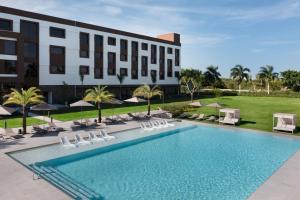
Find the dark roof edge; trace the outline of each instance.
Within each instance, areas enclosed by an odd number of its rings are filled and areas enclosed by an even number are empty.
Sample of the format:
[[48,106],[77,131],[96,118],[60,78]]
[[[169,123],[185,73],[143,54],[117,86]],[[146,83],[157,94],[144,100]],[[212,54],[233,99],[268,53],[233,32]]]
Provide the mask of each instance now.
[[3,6],[0,6],[0,12],[14,15],[26,17],[35,19],[40,20],[46,21],[63,24],[71,26],[79,27],[105,32],[121,35],[131,37],[158,42],[164,43],[177,46],[181,46],[181,44],[179,43],[175,43],[170,41],[164,40],[157,38],[139,34],[128,32],[110,28],[94,25],[90,24],[62,18],[32,12]]

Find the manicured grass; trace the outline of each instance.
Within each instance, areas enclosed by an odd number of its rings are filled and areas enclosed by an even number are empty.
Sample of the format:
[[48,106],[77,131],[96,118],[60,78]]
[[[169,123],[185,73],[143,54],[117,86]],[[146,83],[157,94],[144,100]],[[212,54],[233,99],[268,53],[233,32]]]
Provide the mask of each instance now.
[[[7,118],[6,119],[7,123],[7,127],[9,128],[13,128],[22,127],[22,117],[20,116],[12,116]],[[27,120],[27,125],[29,126],[33,124],[44,124],[45,122],[41,120],[30,117],[28,117]],[[3,128],[4,128],[5,121],[4,118],[0,118],[0,127]]]
[[[218,102],[224,104],[224,107],[233,108],[238,108],[240,109],[242,121],[241,122],[240,127],[252,129],[256,129],[266,131],[272,131],[272,119],[273,113],[280,112],[297,114],[298,118],[297,124],[300,125],[300,98],[270,97],[259,97],[237,96],[232,97],[228,97],[210,98],[200,99],[201,103],[207,104],[209,103]],[[216,109],[207,107],[202,107],[192,111],[191,113],[202,113],[210,115],[211,114],[216,114]],[[300,134],[299,130],[296,134]]]
[[[229,108],[240,108],[242,120],[240,126],[240,127],[267,131],[272,131],[272,117],[273,113],[278,112],[295,113],[298,117],[298,126],[300,126],[300,98],[272,97],[260,97],[238,96],[229,96],[231,97],[205,98],[198,99],[204,104],[218,102]],[[51,116],[55,119],[63,121],[77,120],[83,118],[88,118],[97,117],[98,111],[93,108],[83,108],[83,112],[80,112],[80,108],[74,108],[70,109],[64,109],[53,112]],[[139,112],[147,110],[147,104],[124,104],[122,105],[114,106],[114,108],[105,106],[102,110],[102,115],[107,116],[132,112]],[[189,113],[203,113],[207,115],[216,114],[216,109],[207,107],[203,107],[194,109]],[[9,127],[17,127],[21,126],[21,118],[9,119],[8,123]],[[184,102],[189,103],[188,99],[170,99],[165,102],[168,104],[174,102]],[[158,107],[163,105],[161,100],[152,102],[152,109],[156,109]],[[42,121],[30,118],[28,118],[28,124],[39,123],[39,125]],[[0,127],[4,126],[3,120],[0,120]],[[300,135],[300,130],[296,133]]]

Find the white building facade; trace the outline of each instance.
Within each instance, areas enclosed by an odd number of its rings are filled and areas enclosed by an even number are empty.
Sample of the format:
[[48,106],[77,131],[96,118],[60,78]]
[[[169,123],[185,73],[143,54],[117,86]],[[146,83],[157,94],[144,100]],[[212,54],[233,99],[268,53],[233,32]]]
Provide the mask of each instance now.
[[175,94],[179,86],[180,61],[181,47],[179,34],[173,33],[162,35],[156,38],[98,26],[40,14],[0,6],[0,82],[3,91],[6,87],[23,87],[36,86],[42,88],[50,103],[62,100],[62,96],[67,100],[78,97],[79,90],[97,85],[106,85],[113,92],[117,93],[120,83],[118,75],[123,77],[121,96],[130,96],[134,88],[144,83],[152,85],[156,84],[161,86],[167,94]]

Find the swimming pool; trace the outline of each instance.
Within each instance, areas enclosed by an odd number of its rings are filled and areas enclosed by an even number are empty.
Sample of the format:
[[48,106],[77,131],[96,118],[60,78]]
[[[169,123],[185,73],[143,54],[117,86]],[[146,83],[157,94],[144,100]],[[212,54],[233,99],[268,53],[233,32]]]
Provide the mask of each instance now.
[[227,199],[233,200],[238,199],[246,199],[253,192],[269,177],[290,157],[300,148],[300,140],[245,131],[203,126],[190,126],[168,131],[127,142],[90,150],[29,165],[32,169],[42,174],[41,176],[64,191],[74,198],[105,199]]

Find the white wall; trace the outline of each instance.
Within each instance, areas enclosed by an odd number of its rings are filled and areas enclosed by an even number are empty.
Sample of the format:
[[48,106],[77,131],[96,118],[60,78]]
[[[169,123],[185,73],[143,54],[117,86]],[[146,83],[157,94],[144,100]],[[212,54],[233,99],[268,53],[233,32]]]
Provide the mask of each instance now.
[[[118,85],[119,83],[116,76],[109,76],[107,73],[107,52],[116,52],[116,73],[119,73],[120,68],[128,68],[128,75],[125,79],[123,85],[135,85],[143,83],[152,84],[151,77],[151,70],[157,70],[157,84],[178,84],[177,78],[174,75],[175,71],[180,71],[180,67],[175,67],[175,48],[181,49],[179,46],[172,45],[145,40],[119,35],[87,29],[71,26],[33,19],[0,13],[0,17],[14,20],[13,21],[13,32],[20,32],[20,19],[38,22],[40,33],[39,37],[40,42],[39,55],[39,85],[62,85],[63,81],[70,85],[80,85],[79,68],[80,65],[88,65],[90,68],[90,74],[85,76],[84,81],[84,85]],[[49,74],[49,45],[66,46],[66,67],[65,74]],[[104,70],[103,73],[104,79],[94,79],[94,36],[95,34],[103,36],[104,50],[103,55],[104,61],[103,66]],[[139,63],[138,80],[131,80],[131,41],[137,41],[139,44]],[[89,33],[90,43],[90,47],[89,58],[79,58],[79,32],[85,32]],[[165,46],[165,80],[159,80],[159,46]],[[66,37],[65,39],[50,37],[49,34],[49,27],[51,26],[66,29]],[[128,61],[124,62],[120,61],[120,39],[124,39],[128,40]],[[141,77],[141,56],[148,56],[148,77]],[[157,64],[151,64],[151,59],[150,55],[151,51],[151,44],[157,45]],[[173,59],[173,77],[167,77],[167,59]],[[107,38],[108,36],[116,38],[116,46],[107,45]],[[141,50],[141,42],[148,43],[148,51]],[[173,47],[173,54],[167,54],[167,47]]]

